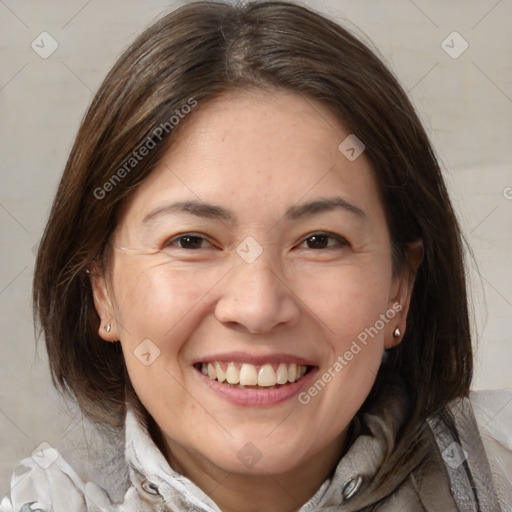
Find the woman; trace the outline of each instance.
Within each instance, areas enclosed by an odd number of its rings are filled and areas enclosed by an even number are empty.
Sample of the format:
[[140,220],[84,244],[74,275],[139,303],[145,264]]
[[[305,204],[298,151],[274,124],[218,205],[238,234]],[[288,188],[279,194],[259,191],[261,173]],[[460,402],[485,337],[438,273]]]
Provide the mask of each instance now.
[[243,511],[510,510],[510,428],[495,421],[499,403],[508,404],[511,394],[471,395],[472,354],[460,231],[437,163],[420,122],[400,85],[373,53],[340,26],[307,9],[284,2],[258,2],[236,7],[217,2],[196,2],[165,17],[144,32],[120,58],[100,88],[82,124],[63,175],[38,254],[34,283],[34,306],[45,338],[55,384],[72,396],[104,437],[86,468],[73,467],[49,446],[23,461],[14,473],[11,494],[2,502],[2,510]]

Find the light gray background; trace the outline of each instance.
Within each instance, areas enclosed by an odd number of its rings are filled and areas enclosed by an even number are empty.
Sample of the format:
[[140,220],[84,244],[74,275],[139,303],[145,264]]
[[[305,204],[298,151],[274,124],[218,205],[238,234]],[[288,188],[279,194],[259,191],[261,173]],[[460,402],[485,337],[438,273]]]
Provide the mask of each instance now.
[[[154,0],[144,2],[133,0],[50,0],[46,1],[0,0],[0,110],[1,114],[0,141],[0,309],[1,349],[0,422],[0,494],[7,492],[10,472],[18,459],[29,455],[43,440],[60,448],[66,440],[80,438],[80,427],[69,416],[50,383],[43,346],[35,353],[30,299],[35,247],[39,241],[57,184],[80,121],[100,82],[121,52],[138,32],[162,13],[172,9],[178,2]],[[370,38],[408,91],[428,129],[446,173],[446,177],[464,232],[474,251],[480,277],[471,268],[477,348],[477,367],[474,388],[512,387],[512,228],[512,61],[511,0],[387,0],[314,0],[306,3]],[[49,32],[60,46],[48,59],[42,59],[30,46],[43,30]],[[446,53],[440,44],[455,30],[470,44],[467,50],[455,60]],[[456,52],[460,42],[447,40]]]

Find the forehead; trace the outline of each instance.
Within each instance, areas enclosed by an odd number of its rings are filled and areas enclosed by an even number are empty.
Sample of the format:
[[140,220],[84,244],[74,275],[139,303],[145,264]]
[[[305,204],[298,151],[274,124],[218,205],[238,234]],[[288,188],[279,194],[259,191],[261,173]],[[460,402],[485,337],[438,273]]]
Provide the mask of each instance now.
[[352,162],[338,148],[351,133],[325,105],[311,98],[287,92],[253,90],[231,92],[204,102],[186,119],[171,147],[158,166],[132,196],[125,211],[132,220],[145,218],[149,210],[171,201],[182,200],[194,200],[226,205],[232,210],[249,219],[262,219],[267,215],[282,216],[282,211],[299,202],[337,195],[356,203],[361,209],[381,213],[376,182],[371,165],[364,153]]

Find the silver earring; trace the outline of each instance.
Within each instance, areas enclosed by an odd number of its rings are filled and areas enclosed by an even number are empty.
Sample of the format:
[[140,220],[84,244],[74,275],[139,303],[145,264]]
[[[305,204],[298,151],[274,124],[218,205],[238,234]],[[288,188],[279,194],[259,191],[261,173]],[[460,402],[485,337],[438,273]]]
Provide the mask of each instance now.
[[401,336],[401,332],[399,328],[398,327],[394,330],[393,335],[396,339],[397,338]]
[[111,330],[111,325],[109,322],[107,325],[106,323],[105,329],[108,334]]

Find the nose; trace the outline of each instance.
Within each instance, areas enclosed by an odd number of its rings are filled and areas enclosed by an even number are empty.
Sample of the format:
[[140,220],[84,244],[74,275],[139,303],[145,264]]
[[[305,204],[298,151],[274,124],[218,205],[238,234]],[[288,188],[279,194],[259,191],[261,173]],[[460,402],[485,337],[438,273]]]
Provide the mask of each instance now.
[[279,326],[294,327],[300,320],[300,300],[289,286],[261,256],[257,261],[250,263],[240,261],[226,277],[222,295],[216,304],[215,313],[216,318],[221,322],[232,327],[244,330],[251,333],[263,333],[271,331]]

